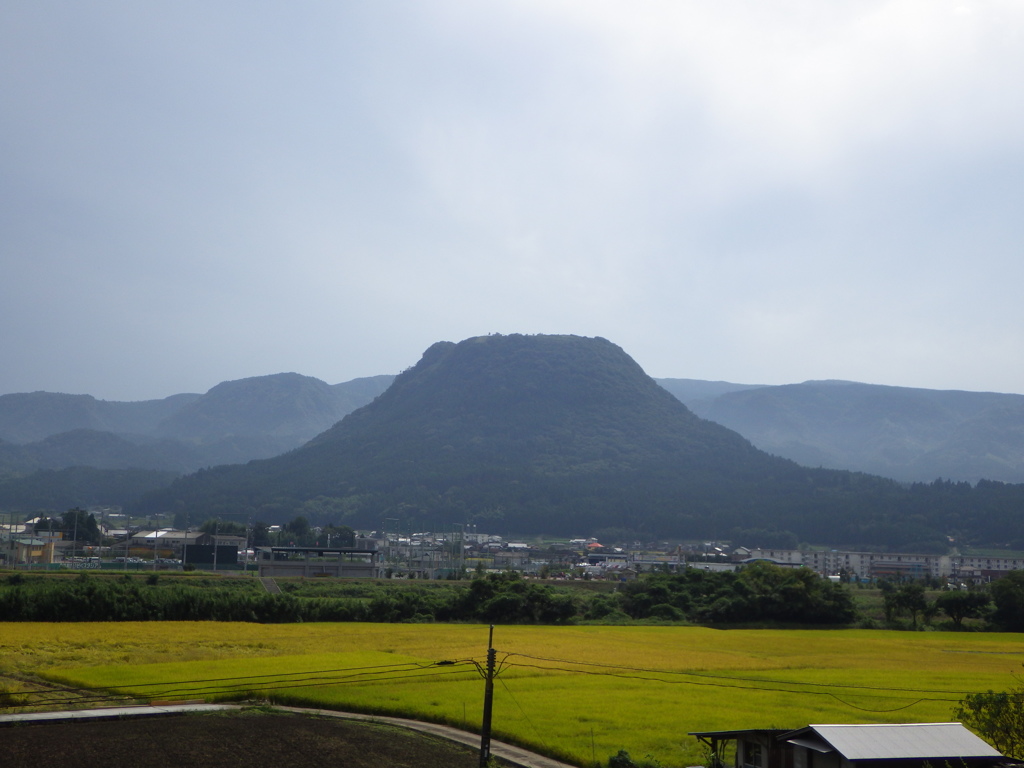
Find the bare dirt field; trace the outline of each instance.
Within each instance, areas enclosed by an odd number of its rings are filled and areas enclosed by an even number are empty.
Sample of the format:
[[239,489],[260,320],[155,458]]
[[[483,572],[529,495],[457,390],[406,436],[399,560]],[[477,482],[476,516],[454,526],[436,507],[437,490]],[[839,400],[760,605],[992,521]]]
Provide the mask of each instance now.
[[229,768],[306,768],[319,765],[342,766],[349,768],[476,768],[479,759],[475,750],[434,737],[383,724],[274,713],[249,712],[236,714],[205,714],[84,722],[24,724],[0,728],[0,763],[6,768]]

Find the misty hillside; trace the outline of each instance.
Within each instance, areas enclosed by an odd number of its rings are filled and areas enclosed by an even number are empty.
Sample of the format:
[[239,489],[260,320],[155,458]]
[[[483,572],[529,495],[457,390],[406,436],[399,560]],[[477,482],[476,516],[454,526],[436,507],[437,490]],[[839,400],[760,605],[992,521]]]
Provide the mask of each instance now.
[[1024,395],[917,389],[834,381],[813,381],[792,385],[734,389],[709,398],[693,397],[684,400],[695,413],[739,432],[759,448],[805,465],[856,470],[907,481],[928,482],[937,478],[974,482],[985,479],[1024,483]]
[[739,384],[721,381],[708,381],[691,379],[669,378],[654,379],[659,384],[691,409],[694,402],[700,402],[714,399],[729,393],[758,388],[762,385],[753,385]]
[[44,510],[54,512],[64,511],[74,507],[116,506],[127,507],[145,494],[168,485],[179,475],[175,472],[144,469],[97,469],[90,467],[75,466],[54,470],[42,470],[26,476],[0,477],[0,504],[5,510],[25,514]]
[[159,423],[201,396],[197,394],[181,394],[158,400],[131,402],[101,401],[89,395],[73,395],[44,392],[0,395],[0,439],[12,443],[32,443],[60,433],[83,429],[120,434],[154,434]]
[[154,433],[160,436],[198,443],[216,442],[230,436],[263,436],[283,438],[294,445],[304,442],[336,422],[348,412],[341,407],[338,391],[321,380],[292,372],[219,383],[201,397],[183,406],[158,424]]
[[220,383],[204,395],[182,394],[160,400],[133,402],[104,402],[87,395],[71,395],[41,392],[0,396],[0,476],[77,466],[111,469],[153,469],[185,473],[207,466],[275,456],[301,445],[383,391],[393,379],[392,375],[362,378],[332,386],[313,378],[287,373]]
[[0,474],[26,474],[43,469],[49,470],[77,466],[88,466],[100,469],[146,468],[184,474],[202,465],[202,454],[196,447],[170,440],[132,441],[112,433],[85,429],[79,429],[50,436],[38,442],[22,445],[0,442]]

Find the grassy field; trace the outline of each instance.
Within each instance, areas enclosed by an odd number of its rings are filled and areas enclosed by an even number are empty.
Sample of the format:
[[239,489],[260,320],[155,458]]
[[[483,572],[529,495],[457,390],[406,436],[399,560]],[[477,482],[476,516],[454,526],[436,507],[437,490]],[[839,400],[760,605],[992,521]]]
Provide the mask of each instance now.
[[[717,630],[695,627],[545,627],[497,626],[494,640],[501,671],[495,686],[494,735],[528,745],[582,765],[605,761],[621,748],[668,766],[695,765],[703,756],[688,731],[756,727],[797,727],[812,723],[949,721],[954,704],[967,692],[1007,688],[1024,660],[1024,637],[1008,634],[924,632],[781,630]],[[145,699],[229,698],[249,693],[289,703],[419,717],[474,729],[479,725],[484,686],[476,664],[484,663],[489,629],[476,625],[340,624],[276,625],[170,622],[123,624],[0,624],[0,663],[12,673],[32,673],[77,686],[117,688]]]

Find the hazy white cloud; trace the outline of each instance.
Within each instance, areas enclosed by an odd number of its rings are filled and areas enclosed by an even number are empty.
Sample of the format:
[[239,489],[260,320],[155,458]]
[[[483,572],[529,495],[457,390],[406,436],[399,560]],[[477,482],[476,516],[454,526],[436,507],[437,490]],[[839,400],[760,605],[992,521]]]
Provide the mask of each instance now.
[[652,375],[773,383],[830,377],[929,387],[1024,391],[1024,311],[1016,293],[1024,275],[1024,153],[1023,4],[1018,1],[883,0],[827,3],[533,1],[405,3],[62,3],[16,0],[0,8],[0,236],[0,392],[48,389],[132,400],[207,389],[223,379],[293,370],[333,381],[402,370],[433,342],[491,332],[562,332],[606,336],[632,354]]

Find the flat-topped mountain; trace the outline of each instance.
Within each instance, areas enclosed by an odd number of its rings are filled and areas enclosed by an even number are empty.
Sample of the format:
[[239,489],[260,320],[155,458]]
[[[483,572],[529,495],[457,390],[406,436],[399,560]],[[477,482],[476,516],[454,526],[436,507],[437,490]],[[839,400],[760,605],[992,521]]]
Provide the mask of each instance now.
[[416,366],[399,376],[386,392],[291,455],[282,464],[335,461],[369,455],[385,461],[407,461],[414,457],[421,466],[414,472],[423,480],[443,468],[450,470],[471,461],[472,472],[528,473],[536,477],[617,473],[667,466],[702,466],[717,456],[727,457],[731,465],[778,464],[736,433],[697,417],[647,375],[628,355],[610,341],[569,336],[491,336],[472,338],[457,344],[443,341],[430,347]]
[[615,529],[640,535],[725,536],[737,528],[786,529],[810,540],[868,540],[873,526],[884,524],[888,535],[933,539],[939,534],[928,526],[904,521],[888,508],[890,499],[906,493],[890,480],[806,468],[759,451],[737,433],[700,418],[648,376],[620,348],[601,338],[511,335],[483,337],[435,344],[382,395],[300,448],[282,456],[235,467],[218,467],[177,481],[168,490],[148,497],[139,509],[203,508],[211,514],[238,515],[248,510],[264,519],[305,509],[318,511],[353,526],[378,527],[388,518],[415,529],[447,523],[477,523],[510,531],[561,533]]

